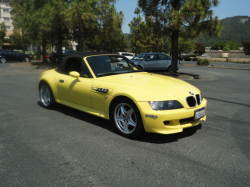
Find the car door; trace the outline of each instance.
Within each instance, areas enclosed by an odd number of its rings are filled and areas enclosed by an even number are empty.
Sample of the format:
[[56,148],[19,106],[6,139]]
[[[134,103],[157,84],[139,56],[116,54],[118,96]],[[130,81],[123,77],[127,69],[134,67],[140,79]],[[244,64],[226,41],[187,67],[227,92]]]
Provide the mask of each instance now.
[[21,54],[15,51],[12,52],[13,61],[23,61],[23,54]]
[[164,54],[158,54],[158,59],[159,69],[162,70],[167,70],[171,63],[171,58]]
[[158,59],[157,54],[151,54],[147,56],[145,60],[144,70],[150,71],[155,70],[159,70]]
[[[93,80],[93,78],[86,65],[82,58],[80,58],[72,57],[67,60],[65,67],[64,74],[60,74],[60,77],[57,78],[57,85],[59,96],[62,99],[69,102],[80,105],[90,107],[92,107],[90,95],[91,87]],[[71,71],[75,71],[80,74],[80,78],[78,79],[69,75]]]

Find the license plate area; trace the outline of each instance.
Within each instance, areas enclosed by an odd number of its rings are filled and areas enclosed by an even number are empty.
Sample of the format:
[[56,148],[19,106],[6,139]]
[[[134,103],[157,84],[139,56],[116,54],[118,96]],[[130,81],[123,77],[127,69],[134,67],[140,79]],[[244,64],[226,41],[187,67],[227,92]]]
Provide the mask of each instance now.
[[205,116],[205,107],[195,110],[194,120],[197,120]]

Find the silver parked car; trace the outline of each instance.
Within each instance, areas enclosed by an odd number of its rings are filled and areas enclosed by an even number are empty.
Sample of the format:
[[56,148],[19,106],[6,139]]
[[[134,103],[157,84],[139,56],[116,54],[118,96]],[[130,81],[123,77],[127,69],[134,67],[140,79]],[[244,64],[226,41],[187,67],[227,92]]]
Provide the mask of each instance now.
[[[132,59],[130,60],[133,62],[138,66],[142,68],[143,70],[148,71],[155,71],[162,70],[169,71],[171,64],[172,60],[171,57],[165,54],[159,53],[142,53],[136,56]],[[180,64],[178,59],[178,64],[177,69],[181,68],[180,67]]]

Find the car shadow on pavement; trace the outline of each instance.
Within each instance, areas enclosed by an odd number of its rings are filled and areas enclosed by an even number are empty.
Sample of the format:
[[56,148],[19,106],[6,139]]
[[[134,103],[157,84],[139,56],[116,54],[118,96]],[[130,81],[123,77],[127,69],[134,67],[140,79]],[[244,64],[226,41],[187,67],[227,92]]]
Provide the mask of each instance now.
[[[115,127],[112,125],[111,121],[92,115],[72,108],[59,104],[53,109],[51,109],[59,112],[71,117],[84,121],[84,122],[92,124],[105,129],[115,134],[119,134]],[[191,128],[184,129],[183,132],[174,134],[168,134],[168,135],[149,133],[144,133],[140,136],[136,138],[131,138],[131,140],[145,142],[157,144],[161,144],[175,142],[181,139],[191,136],[196,133],[197,130],[202,128],[202,124],[200,124],[196,126]],[[38,101],[37,104],[41,107],[45,108],[44,107],[41,102],[42,101]]]

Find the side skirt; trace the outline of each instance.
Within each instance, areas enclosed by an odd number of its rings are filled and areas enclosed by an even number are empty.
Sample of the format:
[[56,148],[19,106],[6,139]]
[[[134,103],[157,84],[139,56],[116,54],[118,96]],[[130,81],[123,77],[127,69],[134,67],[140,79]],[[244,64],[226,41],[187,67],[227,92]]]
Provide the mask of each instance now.
[[99,117],[104,118],[109,120],[109,115],[107,113],[103,112],[103,111],[88,107],[80,105],[73,103],[60,99],[56,99],[56,103],[57,102],[59,103],[75,109],[85,112],[90,114],[95,115]]

